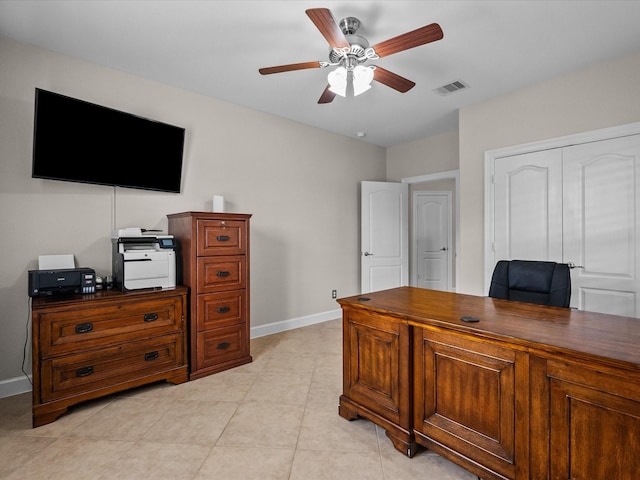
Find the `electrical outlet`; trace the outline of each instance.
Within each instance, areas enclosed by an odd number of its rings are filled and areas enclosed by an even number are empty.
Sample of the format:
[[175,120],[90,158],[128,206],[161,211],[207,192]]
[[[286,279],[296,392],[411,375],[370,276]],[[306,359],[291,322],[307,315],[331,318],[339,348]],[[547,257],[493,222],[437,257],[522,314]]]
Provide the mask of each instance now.
[[337,298],[337,290],[332,290],[332,298],[335,299]]

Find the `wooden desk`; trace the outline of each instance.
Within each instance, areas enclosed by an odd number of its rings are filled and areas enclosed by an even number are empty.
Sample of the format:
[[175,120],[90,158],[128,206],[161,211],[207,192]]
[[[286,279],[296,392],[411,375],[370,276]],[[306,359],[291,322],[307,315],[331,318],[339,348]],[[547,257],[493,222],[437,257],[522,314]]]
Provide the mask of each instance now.
[[[385,429],[397,449],[412,457],[420,446],[429,448],[484,479],[541,479],[630,480],[638,478],[640,467],[640,319],[593,313],[407,287],[338,299],[343,309],[343,390],[338,411],[346,419],[365,417]],[[462,315],[480,318],[478,323],[461,322]]]

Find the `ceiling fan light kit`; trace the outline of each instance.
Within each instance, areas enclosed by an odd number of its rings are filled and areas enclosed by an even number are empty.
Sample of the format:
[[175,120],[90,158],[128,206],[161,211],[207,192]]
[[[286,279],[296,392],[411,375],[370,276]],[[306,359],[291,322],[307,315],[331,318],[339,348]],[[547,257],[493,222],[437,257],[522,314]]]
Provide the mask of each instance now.
[[358,96],[371,88],[371,84],[374,78],[373,67],[367,67],[359,65],[350,70],[342,66],[340,66],[328,74],[329,89],[333,92],[343,97],[347,97],[348,88],[350,84],[353,88],[353,95]]
[[362,65],[369,60],[373,60],[442,39],[443,33],[439,25],[434,23],[403,34],[370,47],[367,39],[356,33],[360,26],[360,21],[354,17],[347,17],[337,24],[330,10],[323,8],[307,9],[306,13],[330,45],[329,62],[306,62],[258,69],[262,75],[305,69],[337,67],[327,75],[328,84],[317,103],[329,103],[338,95],[343,97],[351,95],[357,96],[370,89],[374,80],[402,93],[408,92],[416,83],[378,66],[368,66]]

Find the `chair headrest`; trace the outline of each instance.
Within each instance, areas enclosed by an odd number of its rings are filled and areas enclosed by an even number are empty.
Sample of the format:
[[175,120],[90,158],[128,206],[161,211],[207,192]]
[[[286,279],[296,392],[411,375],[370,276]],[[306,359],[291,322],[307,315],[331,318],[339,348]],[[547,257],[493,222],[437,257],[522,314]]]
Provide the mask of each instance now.
[[509,267],[509,289],[524,290],[545,293],[550,292],[551,283],[556,263],[552,262],[529,261],[519,260],[511,260]]

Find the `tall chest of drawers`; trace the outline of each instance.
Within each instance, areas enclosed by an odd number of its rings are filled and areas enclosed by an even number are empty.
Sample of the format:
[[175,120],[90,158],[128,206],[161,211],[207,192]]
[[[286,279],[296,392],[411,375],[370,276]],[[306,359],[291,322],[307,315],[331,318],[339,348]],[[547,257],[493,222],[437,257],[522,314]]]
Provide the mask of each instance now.
[[181,283],[190,288],[189,307],[189,337],[190,379],[194,379],[251,362],[250,349],[249,293],[249,232],[250,214],[211,213],[207,212],[185,212],[168,215],[168,232],[179,241],[179,269],[182,274]]
[[141,290],[123,293],[115,290],[101,291],[94,294],[34,298],[32,303],[33,401],[33,427],[52,422],[65,412],[69,406],[131,388],[162,380],[177,384],[188,380],[188,364],[186,356],[186,338],[184,327],[186,319],[187,289],[183,287],[167,290]]

